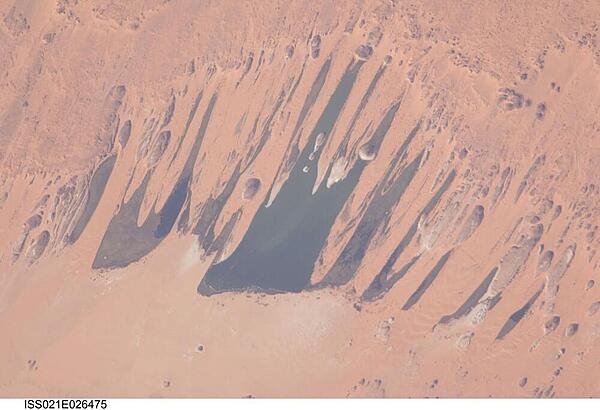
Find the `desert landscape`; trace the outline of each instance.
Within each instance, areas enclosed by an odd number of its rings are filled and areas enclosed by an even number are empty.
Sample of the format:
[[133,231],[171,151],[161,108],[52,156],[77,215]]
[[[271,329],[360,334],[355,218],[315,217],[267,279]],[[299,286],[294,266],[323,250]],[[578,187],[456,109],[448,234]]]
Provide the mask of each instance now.
[[228,0],[0,0],[0,397],[600,397],[600,71],[600,4],[596,1],[442,1],[358,0],[330,1]]

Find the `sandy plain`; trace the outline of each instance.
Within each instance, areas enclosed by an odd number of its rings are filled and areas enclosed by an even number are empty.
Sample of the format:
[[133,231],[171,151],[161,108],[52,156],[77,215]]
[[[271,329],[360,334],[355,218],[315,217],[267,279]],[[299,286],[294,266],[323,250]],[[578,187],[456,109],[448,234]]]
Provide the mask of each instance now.
[[[0,2],[0,330],[0,396],[247,397],[598,397],[600,386],[600,264],[598,255],[600,214],[600,46],[597,39],[600,8],[596,2],[454,2],[344,1],[127,1],[28,0]],[[261,209],[275,209],[286,188],[301,180],[327,192],[347,182],[357,166],[364,168],[332,224],[301,290],[261,289],[243,265],[232,273],[242,288],[204,278],[234,255]],[[309,192],[294,198],[298,204],[330,204]],[[379,129],[385,129],[378,150],[369,145]],[[215,294],[197,292],[203,280]],[[115,161],[109,176],[101,163]],[[343,100],[339,97],[342,83],[350,88]]]

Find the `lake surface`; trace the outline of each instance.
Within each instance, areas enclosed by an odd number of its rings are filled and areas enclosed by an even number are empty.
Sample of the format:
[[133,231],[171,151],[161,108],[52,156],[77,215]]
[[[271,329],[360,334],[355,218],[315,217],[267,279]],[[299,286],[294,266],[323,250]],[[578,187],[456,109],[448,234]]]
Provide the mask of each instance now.
[[269,292],[297,292],[309,285],[314,265],[337,216],[356,185],[366,165],[364,161],[358,160],[344,180],[328,189],[323,183],[313,195],[313,190],[317,175],[317,165],[321,150],[314,150],[318,138],[328,138],[347,100],[363,62],[354,61],[348,66],[312,132],[289,177],[270,206],[266,207],[266,200],[256,214],[245,236],[229,258],[209,268],[198,288],[199,294],[208,295],[232,290],[259,289]]

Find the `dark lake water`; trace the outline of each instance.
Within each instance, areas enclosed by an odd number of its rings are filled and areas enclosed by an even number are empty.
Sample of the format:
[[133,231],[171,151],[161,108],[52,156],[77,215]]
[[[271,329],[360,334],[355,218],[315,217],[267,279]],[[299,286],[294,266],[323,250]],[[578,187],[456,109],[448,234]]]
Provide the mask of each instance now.
[[[234,290],[257,289],[268,292],[297,292],[308,287],[315,263],[337,217],[358,182],[367,162],[358,159],[345,178],[328,189],[323,182],[313,195],[313,190],[317,175],[316,165],[321,151],[313,152],[318,135],[327,138],[333,129],[353,87],[362,62],[353,62],[347,68],[318,121],[288,178],[269,207],[263,202],[251,223],[249,229],[236,249],[227,259],[210,267],[197,289],[200,294],[207,295]],[[372,144],[379,148],[398,108],[396,104],[387,114],[372,138]]]

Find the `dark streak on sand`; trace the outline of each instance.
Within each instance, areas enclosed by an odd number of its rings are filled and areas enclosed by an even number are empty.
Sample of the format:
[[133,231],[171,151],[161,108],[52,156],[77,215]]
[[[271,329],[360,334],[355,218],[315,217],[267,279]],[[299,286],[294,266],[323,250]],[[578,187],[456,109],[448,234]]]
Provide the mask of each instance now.
[[546,157],[544,153],[536,158],[534,162],[529,169],[523,179],[517,190],[514,201],[516,203],[526,188],[531,182],[532,179],[540,168],[544,165]]
[[464,316],[470,312],[477,304],[483,296],[488,289],[498,270],[498,267],[494,267],[464,303],[453,313],[449,315],[444,316],[440,319],[439,324],[445,324]]
[[513,313],[505,323],[499,332],[496,338],[498,340],[503,339],[507,334],[513,330],[516,325],[520,322],[526,313],[530,310],[532,306],[545,289],[543,285],[521,308]]
[[374,197],[357,227],[354,233],[334,264],[323,280],[324,284],[337,286],[345,284],[351,280],[359,267],[371,241],[381,224],[385,222],[388,217],[389,210],[397,203],[416,174],[422,155],[421,153],[407,166],[391,188],[385,195],[381,195],[381,186],[376,191]]
[[[320,284],[325,285],[339,286],[349,282],[354,276],[362,261],[370,243],[380,226],[389,220],[389,211],[397,204],[417,172],[419,164],[423,156],[423,151],[410,163],[394,181],[390,182],[392,175],[398,164],[403,157],[408,146],[419,130],[420,124],[417,124],[409,134],[392,161],[384,176],[374,189],[372,199],[352,236],[340,254],[332,267]],[[399,105],[393,105],[393,109],[397,110]],[[378,135],[376,130],[374,136]],[[395,112],[389,110],[388,113]]]
[[402,310],[409,310],[413,305],[417,303],[433,282],[437,277],[442,268],[444,267],[449,258],[452,253],[452,249],[443,255],[421,283],[417,289],[409,298],[405,304],[402,308]]
[[103,194],[107,183],[113,170],[117,158],[116,154],[108,157],[100,164],[94,173],[91,180],[87,197],[83,211],[73,229],[67,240],[67,243],[72,244],[77,241],[87,225],[96,209]]
[[[385,293],[391,289],[396,282],[403,278],[419,259],[421,255],[419,254],[412,258],[396,272],[386,275],[378,274],[361,296],[362,301],[373,301],[382,297]],[[411,229],[404,239],[411,237],[414,233],[411,226]],[[402,244],[407,244],[404,240]]]
[[392,272],[393,267],[404,250],[411,242],[417,232],[419,223],[423,216],[427,215],[433,210],[440,200],[442,196],[450,187],[456,176],[456,171],[452,170],[448,175],[442,185],[426,205],[417,217],[405,235],[392,253],[379,273],[362,295],[362,300],[371,301],[378,299],[393,287],[395,283],[403,277],[407,272],[403,268],[397,272]]

